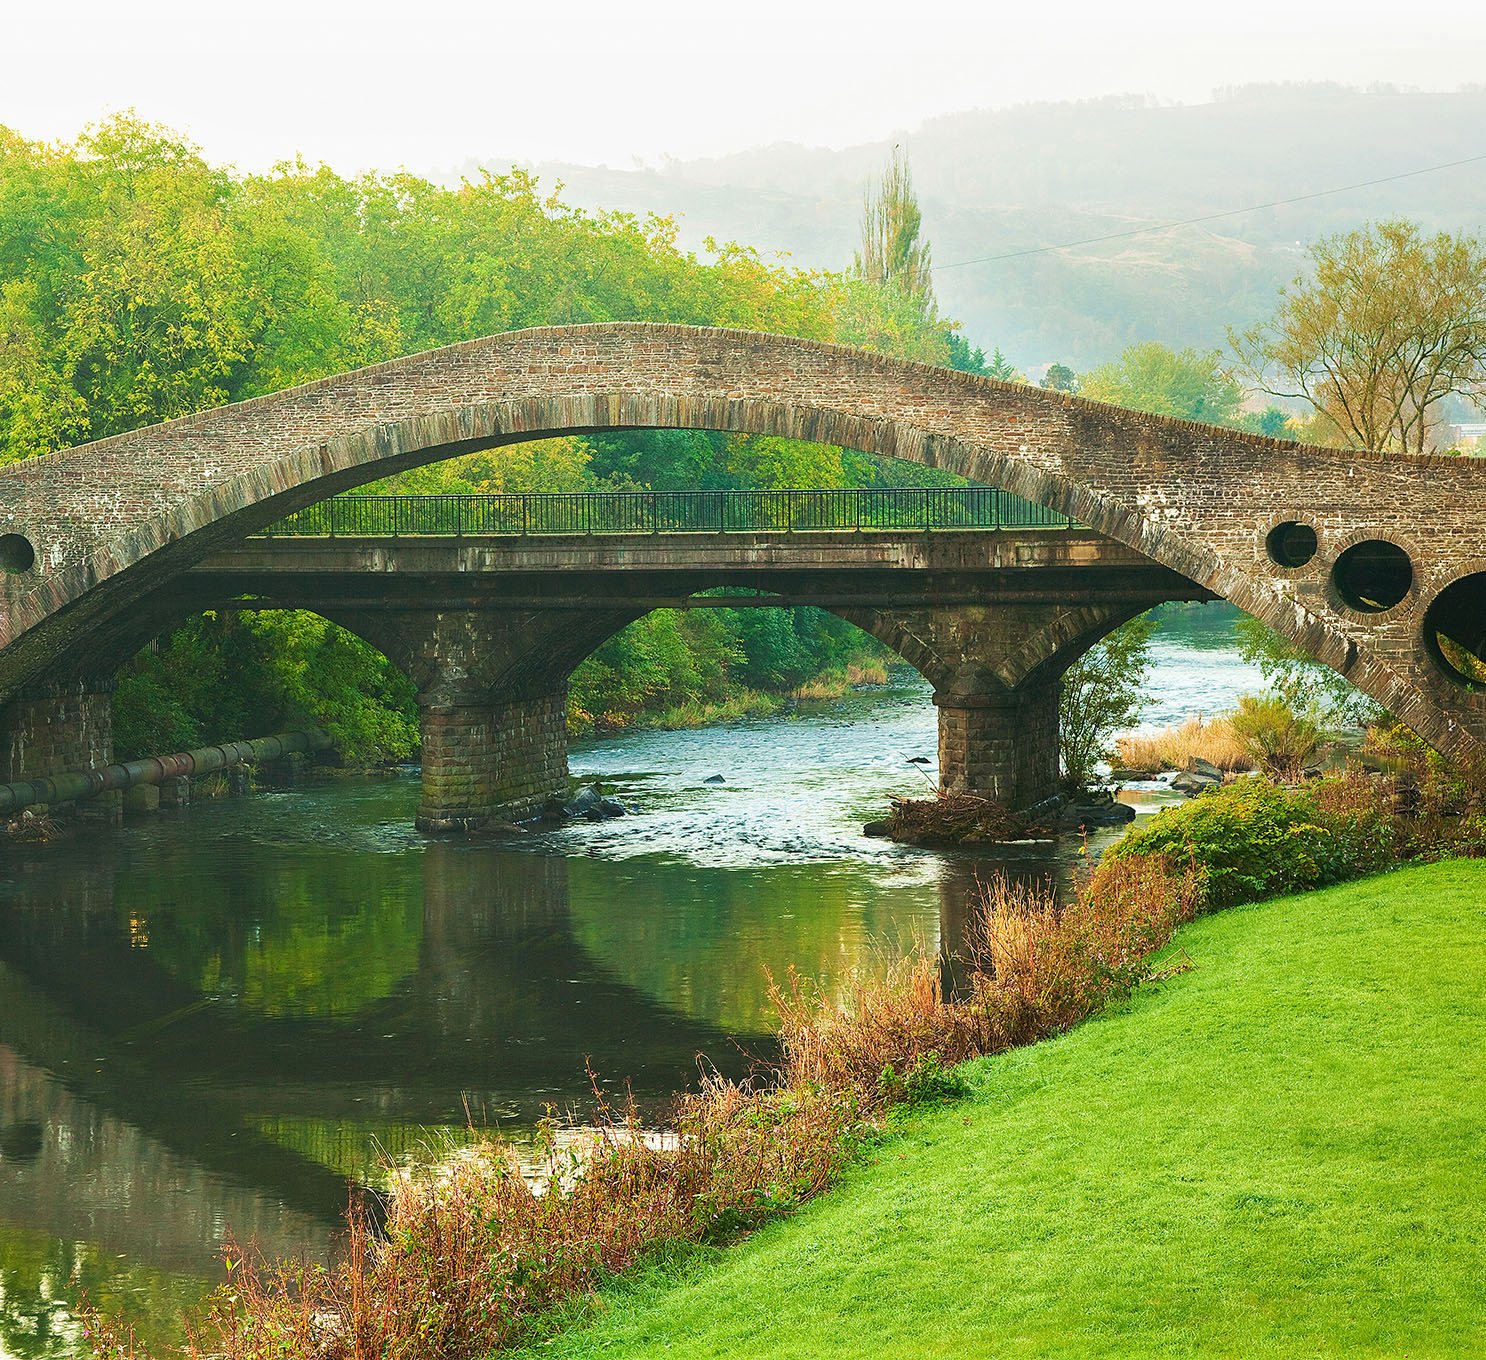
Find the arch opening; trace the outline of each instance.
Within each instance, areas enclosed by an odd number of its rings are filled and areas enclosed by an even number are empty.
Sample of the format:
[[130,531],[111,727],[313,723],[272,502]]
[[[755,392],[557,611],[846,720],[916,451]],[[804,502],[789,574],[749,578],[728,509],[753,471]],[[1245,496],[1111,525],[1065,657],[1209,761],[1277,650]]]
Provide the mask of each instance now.
[[36,556],[34,547],[29,539],[19,533],[7,533],[0,536],[0,571],[11,574],[19,574],[30,570],[35,564]]
[[1380,613],[1397,606],[1408,594],[1414,582],[1414,568],[1409,555],[1399,546],[1386,540],[1373,539],[1354,544],[1341,554],[1332,568],[1332,580],[1341,599],[1349,607],[1362,613]]
[[412,684],[378,644],[317,611],[290,608],[269,599],[227,600],[213,610],[187,606],[156,622],[156,635],[141,648],[137,636],[119,664],[113,698],[114,745],[119,759],[130,759],[255,736],[334,718],[338,758],[376,765],[406,759],[416,745],[417,729]]
[[681,726],[773,711],[785,701],[836,698],[859,685],[888,683],[888,668],[903,664],[922,674],[917,665],[851,620],[816,606],[794,605],[774,594],[723,587],[695,593],[683,608],[657,608],[619,625],[575,665],[568,679],[568,726],[575,735],[615,730],[660,713]]
[[1486,570],[1457,579],[1440,592],[1425,614],[1424,626],[1426,643],[1436,662],[1451,681],[1475,688],[1486,687]]
[[1296,521],[1285,521],[1272,528],[1266,537],[1266,552],[1271,562],[1278,566],[1289,569],[1295,569],[1305,566],[1313,559],[1318,548],[1318,539],[1315,529],[1310,525]]

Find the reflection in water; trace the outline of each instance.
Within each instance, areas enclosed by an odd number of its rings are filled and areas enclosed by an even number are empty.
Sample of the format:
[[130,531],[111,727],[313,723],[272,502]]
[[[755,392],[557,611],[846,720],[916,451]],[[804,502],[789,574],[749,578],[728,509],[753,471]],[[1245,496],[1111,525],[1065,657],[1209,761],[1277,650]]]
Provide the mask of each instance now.
[[[575,750],[574,771],[616,783],[637,816],[512,840],[426,841],[411,829],[414,781],[360,781],[196,806],[50,846],[11,847],[0,861],[0,1358],[74,1354],[77,1289],[160,1332],[218,1271],[216,1255],[228,1228],[274,1251],[324,1252],[352,1181],[372,1182],[392,1163],[443,1153],[476,1122],[519,1132],[551,1105],[586,1103],[585,1062],[653,1107],[695,1076],[698,1052],[735,1072],[768,1042],[765,977],[793,967],[830,981],[916,942],[954,952],[985,860],[910,851],[860,836],[888,798],[927,787],[911,757],[935,754],[934,714],[921,685],[905,685],[810,714],[699,732],[634,734]],[[1066,874],[1068,862],[1019,866],[1029,875]],[[1217,706],[1205,680],[1200,705]]]

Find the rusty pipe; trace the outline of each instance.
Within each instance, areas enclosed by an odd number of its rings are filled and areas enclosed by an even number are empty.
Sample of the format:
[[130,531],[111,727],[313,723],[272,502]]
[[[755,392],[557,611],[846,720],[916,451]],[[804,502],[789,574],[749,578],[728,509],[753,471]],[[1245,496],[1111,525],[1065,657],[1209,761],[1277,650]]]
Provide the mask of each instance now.
[[5,816],[30,806],[80,801],[104,792],[121,790],[140,784],[157,784],[168,778],[204,775],[243,764],[274,760],[291,753],[325,750],[333,744],[323,730],[309,729],[282,733],[250,741],[225,743],[189,751],[148,757],[80,771],[59,773],[30,780],[0,785],[0,816]]

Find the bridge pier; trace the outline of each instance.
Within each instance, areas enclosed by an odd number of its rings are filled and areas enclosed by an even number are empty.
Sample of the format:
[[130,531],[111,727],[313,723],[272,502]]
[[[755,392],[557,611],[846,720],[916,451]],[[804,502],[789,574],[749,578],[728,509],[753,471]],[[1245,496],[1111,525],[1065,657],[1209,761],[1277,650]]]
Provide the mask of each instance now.
[[422,757],[422,796],[415,821],[420,830],[438,833],[470,831],[497,819],[517,820],[537,814],[552,796],[566,794],[568,779],[566,712],[568,678],[575,666],[599,644],[640,612],[481,608],[426,609],[395,607],[321,610],[325,614],[373,643],[418,685]]
[[[113,680],[90,677],[68,683],[57,683],[30,689],[0,710],[0,783],[20,782],[58,773],[68,773],[109,765],[113,759],[112,726]],[[111,790],[75,806],[80,815],[114,821],[122,814],[122,793]]]
[[1015,807],[1030,806],[1055,793],[1059,784],[1059,682],[1054,680],[1017,689],[974,695],[936,693],[934,699],[938,712],[940,788],[946,792],[972,793]]
[[1112,629],[1160,600],[1139,589],[1093,603],[1013,601],[997,604],[838,612],[894,649],[932,683],[939,716],[940,788],[946,792],[970,793],[1023,809],[1057,793],[1060,783],[1059,702],[1063,675],[1071,664]]
[[564,794],[567,786],[566,685],[556,693],[501,702],[495,695],[420,698],[422,761],[422,794],[415,822],[420,830],[435,833],[470,831],[496,819],[518,819],[536,814],[551,796]]

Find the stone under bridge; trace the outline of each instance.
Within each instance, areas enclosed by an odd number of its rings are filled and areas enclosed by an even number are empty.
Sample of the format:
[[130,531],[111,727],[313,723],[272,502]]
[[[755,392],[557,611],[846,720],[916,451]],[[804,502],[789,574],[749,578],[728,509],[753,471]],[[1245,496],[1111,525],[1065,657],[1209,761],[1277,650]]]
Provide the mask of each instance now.
[[[1070,594],[1023,607],[1059,609],[1062,623],[1009,623],[1016,606],[987,576],[944,574],[961,596],[910,600],[865,589],[874,571],[898,583],[910,576],[884,564],[851,574],[861,594],[817,564],[819,601],[866,624],[927,673],[941,695],[968,695],[963,676],[979,669],[979,708],[941,703],[942,712],[982,712],[981,737],[1045,731],[1057,674],[1080,650],[1151,598],[1228,598],[1352,681],[1449,756],[1474,760],[1486,753],[1486,462],[1447,458],[1399,458],[1314,448],[1106,407],[1076,398],[786,337],[661,325],[617,323],[510,333],[404,359],[1,469],[0,481],[0,780],[98,760],[108,745],[107,687],[117,664],[215,590],[231,585],[233,546],[297,511],[380,476],[461,453],[557,434],[640,428],[706,428],[813,440],[940,467],[1015,493],[1085,525],[1096,560],[1063,584]],[[403,610],[375,591],[398,573],[366,571],[359,598],[347,582],[325,609],[380,643],[420,680],[430,750],[504,741],[478,732],[483,713],[526,725],[520,742],[543,742],[556,727],[554,678],[602,634],[682,587],[644,576],[632,545],[607,571],[624,573],[626,591],[594,597],[589,622],[542,625],[542,610]],[[1099,552],[1165,576],[1147,594],[1087,603],[1076,593],[1101,577]],[[997,774],[966,769],[964,783],[1029,795],[1043,779],[1022,756],[1001,754]],[[252,554],[312,552],[311,548],[241,547],[239,585],[275,570]],[[779,589],[738,565],[735,579],[707,564],[708,583]],[[426,821],[460,821],[459,799],[427,800]],[[475,572],[491,591],[533,588],[483,567]],[[473,623],[502,617],[499,639]],[[918,608],[912,626],[885,619]],[[1027,644],[1042,629],[1061,640]]]

